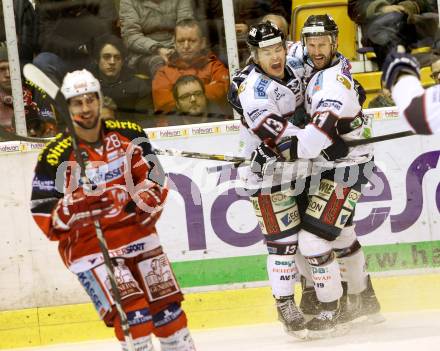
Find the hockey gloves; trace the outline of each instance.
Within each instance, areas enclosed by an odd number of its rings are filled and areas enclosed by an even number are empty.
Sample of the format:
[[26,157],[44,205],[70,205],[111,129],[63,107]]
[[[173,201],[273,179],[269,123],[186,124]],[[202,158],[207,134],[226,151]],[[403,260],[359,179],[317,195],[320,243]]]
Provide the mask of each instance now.
[[151,226],[155,224],[159,218],[162,211],[164,203],[168,193],[168,189],[166,186],[162,187],[155,183],[151,181],[146,181],[144,186],[142,190],[138,191],[133,197],[133,199],[136,205],[135,210],[137,218],[138,223],[144,226]]
[[81,189],[65,196],[59,200],[52,214],[52,223],[55,229],[65,231],[75,228],[86,227],[84,226],[92,225],[94,220],[98,219],[102,216],[111,211],[112,207],[112,201],[106,195],[98,196],[87,195]]
[[400,75],[405,74],[413,75],[420,78],[420,67],[418,62],[412,55],[405,53],[399,53],[396,51],[391,51],[387,56],[383,65],[382,70],[382,83],[383,87],[389,90],[393,87],[397,80]]
[[275,167],[275,164],[278,156],[269,146],[262,142],[251,154],[251,161],[250,165],[251,171],[260,177],[262,177],[266,174],[271,175]]
[[333,140],[333,144],[331,145],[327,148],[321,151],[321,155],[327,160],[330,161],[334,161],[337,159],[347,156],[349,149],[345,142],[339,137],[334,137]]

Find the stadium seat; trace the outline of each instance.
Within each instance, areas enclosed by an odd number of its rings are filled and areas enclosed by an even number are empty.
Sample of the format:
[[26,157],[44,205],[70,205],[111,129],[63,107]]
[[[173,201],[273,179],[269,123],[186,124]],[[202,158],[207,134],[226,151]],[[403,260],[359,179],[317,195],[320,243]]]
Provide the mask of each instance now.
[[311,15],[326,14],[331,15],[339,26],[339,50],[348,58],[353,61],[358,59],[357,52],[357,25],[348,17],[347,10],[348,1],[316,0],[295,0],[292,5],[291,30],[291,36],[294,41],[300,40],[300,35],[301,29],[307,17]]

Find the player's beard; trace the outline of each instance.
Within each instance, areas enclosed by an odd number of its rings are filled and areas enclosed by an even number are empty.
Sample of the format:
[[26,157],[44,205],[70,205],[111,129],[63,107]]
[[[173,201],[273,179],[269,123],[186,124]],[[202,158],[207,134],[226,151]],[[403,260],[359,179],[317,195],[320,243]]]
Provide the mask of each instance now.
[[93,120],[89,119],[84,121],[81,121],[81,119],[77,118],[76,119],[74,115],[72,118],[75,124],[76,124],[80,127],[87,130],[91,130],[96,128],[99,122],[99,117],[95,117]]

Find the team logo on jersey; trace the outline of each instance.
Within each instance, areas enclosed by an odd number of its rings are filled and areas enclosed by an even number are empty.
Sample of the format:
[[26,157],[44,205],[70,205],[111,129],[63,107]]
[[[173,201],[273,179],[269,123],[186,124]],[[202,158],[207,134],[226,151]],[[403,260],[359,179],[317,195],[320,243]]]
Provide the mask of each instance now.
[[337,74],[337,80],[341,83],[349,90],[351,89],[351,84],[349,80],[345,77],[342,75]]
[[246,88],[246,82],[242,82],[244,83],[241,83],[238,89],[237,94],[238,95],[240,95]]

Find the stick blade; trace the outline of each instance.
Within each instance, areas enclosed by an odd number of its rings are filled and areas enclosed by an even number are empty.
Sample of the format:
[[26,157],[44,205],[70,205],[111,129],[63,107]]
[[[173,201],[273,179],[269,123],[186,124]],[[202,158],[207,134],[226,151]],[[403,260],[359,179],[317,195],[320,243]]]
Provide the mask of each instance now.
[[39,68],[32,64],[29,63],[23,66],[23,73],[24,77],[42,89],[54,100],[57,95],[59,91],[59,87],[43,72]]

